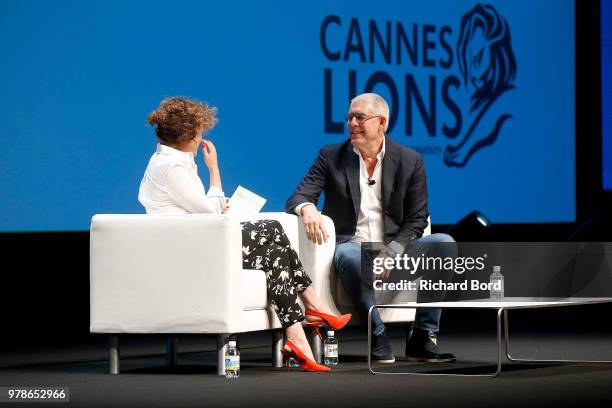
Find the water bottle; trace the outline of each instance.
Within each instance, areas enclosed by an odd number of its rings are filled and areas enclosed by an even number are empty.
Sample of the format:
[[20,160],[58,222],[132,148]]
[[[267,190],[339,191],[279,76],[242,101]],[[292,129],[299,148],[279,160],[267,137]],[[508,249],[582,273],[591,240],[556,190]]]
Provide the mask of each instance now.
[[496,301],[504,301],[504,278],[501,272],[501,267],[497,265],[493,267],[493,272],[490,276],[490,299]]
[[299,362],[293,357],[290,357],[289,360],[289,367],[294,368],[299,368],[300,366]]
[[334,331],[327,331],[327,337],[324,341],[324,365],[330,365],[334,366],[338,365],[338,342],[334,335]]
[[236,346],[236,341],[230,340],[228,343],[228,348],[225,354],[225,374],[226,378],[239,378],[240,374],[240,354]]

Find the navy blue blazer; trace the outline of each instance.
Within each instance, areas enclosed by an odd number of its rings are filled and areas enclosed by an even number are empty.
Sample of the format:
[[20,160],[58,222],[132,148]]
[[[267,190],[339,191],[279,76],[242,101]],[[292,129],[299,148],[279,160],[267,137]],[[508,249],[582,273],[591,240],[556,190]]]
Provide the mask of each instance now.
[[[361,198],[359,183],[359,157],[353,150],[352,144],[348,140],[340,144],[326,146],[322,148],[310,169],[286,203],[286,212],[293,213],[297,205],[306,202],[317,204],[321,191],[326,195],[322,212],[334,221],[337,244],[351,240],[355,233]],[[425,170],[422,159],[417,152],[386,137],[385,142],[385,155],[383,159],[381,196],[384,225],[384,239],[386,244],[395,241],[405,246],[408,242],[420,238],[428,223],[429,209]]]

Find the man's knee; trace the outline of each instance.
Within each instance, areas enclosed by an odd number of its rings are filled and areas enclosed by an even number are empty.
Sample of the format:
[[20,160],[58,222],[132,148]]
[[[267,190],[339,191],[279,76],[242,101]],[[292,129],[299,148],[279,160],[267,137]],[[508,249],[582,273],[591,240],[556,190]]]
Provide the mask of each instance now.
[[438,251],[441,257],[448,257],[455,258],[458,254],[458,249],[456,241],[450,235],[443,233],[438,233],[436,234],[432,234],[436,237],[434,242],[442,245],[436,245],[439,247]]
[[358,244],[350,242],[337,245],[334,255],[334,264],[337,270],[341,273],[352,273],[350,274],[358,273],[361,265],[361,250]]
[[422,250],[426,250],[431,255],[435,255],[443,257],[456,257],[458,253],[457,243],[450,235],[443,233],[437,233],[422,237],[422,238],[417,241],[417,251]]
[[429,242],[438,243],[453,243],[457,242],[453,239],[453,237],[448,234],[444,233],[434,233],[436,234],[431,234],[429,237]]

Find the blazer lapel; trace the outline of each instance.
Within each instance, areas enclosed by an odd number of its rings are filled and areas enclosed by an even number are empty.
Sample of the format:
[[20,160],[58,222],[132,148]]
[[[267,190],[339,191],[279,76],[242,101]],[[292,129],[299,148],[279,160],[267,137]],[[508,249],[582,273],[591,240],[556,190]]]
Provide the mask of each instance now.
[[359,183],[359,159],[352,149],[352,145],[349,143],[344,153],[345,169],[347,179],[356,217],[358,217],[361,198]]
[[384,211],[391,195],[393,184],[399,161],[399,155],[393,141],[386,137],[385,146],[385,155],[383,159],[382,172],[383,173],[381,190],[382,206],[383,211]]

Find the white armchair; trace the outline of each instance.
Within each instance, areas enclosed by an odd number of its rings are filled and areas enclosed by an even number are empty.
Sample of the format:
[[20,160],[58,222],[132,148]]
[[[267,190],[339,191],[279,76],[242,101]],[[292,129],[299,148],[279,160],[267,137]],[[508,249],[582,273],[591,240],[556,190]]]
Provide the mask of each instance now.
[[[265,275],[262,271],[242,269],[241,244],[241,230],[239,222],[222,215],[133,215],[105,214],[92,217],[90,236],[90,332],[111,334],[109,353],[111,374],[119,373],[119,352],[117,335],[125,333],[210,333],[218,335],[218,374],[224,374],[223,361],[227,337],[233,333],[274,329],[274,365],[281,366],[282,334],[278,320],[267,304]],[[282,213],[261,213],[258,218],[276,219],[281,222],[294,248],[299,251],[296,216]],[[176,359],[176,341],[171,339],[168,343],[168,362],[173,363]]]

